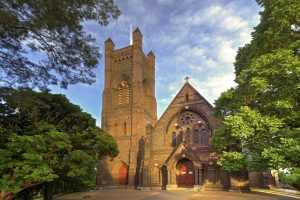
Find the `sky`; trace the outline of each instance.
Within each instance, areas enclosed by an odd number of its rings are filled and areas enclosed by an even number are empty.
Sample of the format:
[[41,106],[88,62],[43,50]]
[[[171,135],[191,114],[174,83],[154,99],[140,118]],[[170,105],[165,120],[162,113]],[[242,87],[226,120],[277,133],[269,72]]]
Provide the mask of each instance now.
[[253,29],[259,22],[259,17],[258,13],[261,9],[254,0],[140,0],[115,0],[123,14],[116,20],[111,20],[109,25],[105,27],[101,26],[95,22],[85,22],[84,25],[86,32],[96,38],[96,45],[100,47],[100,52],[102,56],[99,61],[99,64],[95,72],[97,76],[95,84],[91,85],[78,84],[71,86],[66,90],[61,89],[57,87],[52,87],[52,93],[63,93],[69,98],[71,102],[78,105],[86,112],[91,114],[96,120],[99,127],[101,123],[102,95],[104,84],[104,42],[109,36],[114,41],[116,49],[128,46],[130,41],[130,25],[133,25],[133,31],[138,26],[143,35],[143,50],[146,55],[151,49],[156,57],[156,95],[158,111],[158,117],[160,117],[184,83],[184,78],[187,74],[190,78],[189,82],[213,105],[215,100],[220,96],[220,94],[230,88],[235,86],[234,77],[234,65],[233,65],[238,48],[250,42]]

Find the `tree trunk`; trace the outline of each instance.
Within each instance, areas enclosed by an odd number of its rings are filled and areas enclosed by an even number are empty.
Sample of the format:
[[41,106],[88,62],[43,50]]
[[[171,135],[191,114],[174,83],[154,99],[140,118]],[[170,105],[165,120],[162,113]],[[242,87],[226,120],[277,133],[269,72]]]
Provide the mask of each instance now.
[[52,200],[52,183],[45,182],[44,185],[44,190],[43,194],[44,192],[43,196],[44,200]]
[[14,198],[14,194],[12,192],[8,192],[0,191],[0,200],[13,200]]

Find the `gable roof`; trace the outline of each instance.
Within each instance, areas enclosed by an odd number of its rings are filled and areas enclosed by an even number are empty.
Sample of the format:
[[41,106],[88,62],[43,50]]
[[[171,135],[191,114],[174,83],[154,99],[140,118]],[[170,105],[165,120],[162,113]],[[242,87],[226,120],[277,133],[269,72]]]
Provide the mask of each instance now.
[[154,127],[158,124],[159,124],[161,120],[170,108],[174,105],[175,105],[176,100],[181,96],[186,94],[183,92],[188,89],[189,89],[194,92],[194,94],[198,96],[200,100],[201,99],[202,100],[213,109],[214,107],[199,93],[189,82],[185,82],[185,83],[173,99],[167,108],[163,113],[159,119],[156,123]]
[[181,159],[182,159],[186,158],[190,160],[194,163],[195,167],[200,167],[201,162],[197,155],[194,154],[194,153],[185,142],[183,142],[175,149],[174,149],[164,162],[161,164],[167,166],[171,166],[175,164]]

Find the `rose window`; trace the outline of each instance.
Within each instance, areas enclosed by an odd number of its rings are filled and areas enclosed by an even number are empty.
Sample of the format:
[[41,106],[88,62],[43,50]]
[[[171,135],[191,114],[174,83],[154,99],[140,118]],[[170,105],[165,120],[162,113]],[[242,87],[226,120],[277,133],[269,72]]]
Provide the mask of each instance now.
[[188,125],[194,122],[195,122],[195,115],[193,113],[189,112],[184,112],[186,113],[182,113],[180,117],[181,123],[185,125]]

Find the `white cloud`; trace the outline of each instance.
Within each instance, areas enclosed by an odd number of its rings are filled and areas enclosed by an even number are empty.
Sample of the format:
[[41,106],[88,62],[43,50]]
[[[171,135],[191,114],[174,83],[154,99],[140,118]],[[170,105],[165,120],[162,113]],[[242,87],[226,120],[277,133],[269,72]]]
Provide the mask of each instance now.
[[[157,85],[158,90],[163,90],[165,93],[158,96],[162,95],[164,100],[169,100],[169,103],[181,88],[183,84],[183,76],[188,75],[192,77],[191,82],[200,93],[212,104],[217,98],[223,92],[234,85],[234,70],[233,63],[235,59],[236,51],[236,46],[238,42],[231,38],[230,40],[221,35],[215,35],[207,36],[200,33],[198,37],[200,37],[200,40],[194,44],[190,43],[179,46],[174,50],[174,54],[163,59],[164,64],[161,64],[159,58],[158,65],[163,66],[172,66],[172,69],[168,68],[161,68],[158,70],[158,74],[165,73],[171,73],[167,76],[169,84],[167,88],[163,85]],[[158,101],[158,114],[162,113],[167,108],[168,104],[166,101]]]
[[232,63],[234,62],[236,54],[236,48],[235,50],[232,46],[232,42],[228,41],[220,41],[218,50],[218,58],[221,63],[233,64]]
[[[247,27],[247,22],[241,19],[240,17],[227,15],[227,13],[224,15],[226,16],[223,22],[222,23],[222,24],[226,29],[234,31],[242,28]],[[228,14],[230,14],[229,12]]]
[[216,29],[225,29],[228,31],[236,31],[243,28],[247,27],[248,23],[247,21],[243,19],[239,16],[236,13],[231,7],[222,7],[218,5],[213,5],[209,7],[202,10],[197,11],[199,12],[188,11],[181,16],[174,17],[171,21],[172,23],[176,25],[191,26],[199,26],[204,25],[208,26],[213,27]]
[[221,93],[225,91],[231,87],[233,87],[236,85],[234,81],[234,74],[230,73],[224,74],[220,73],[220,74],[213,76],[207,77],[207,78],[203,80],[197,79],[198,78],[192,75],[190,81],[193,86],[212,104],[213,104],[215,100],[219,97]]
[[241,43],[245,44],[250,42],[252,38],[251,35],[250,31],[241,31],[239,34],[239,39],[240,43]]
[[177,48],[175,52],[181,54],[181,56],[186,57],[190,56],[193,57],[199,57],[203,56],[204,50],[197,46],[191,47],[190,45],[184,44],[186,45],[182,45]]

